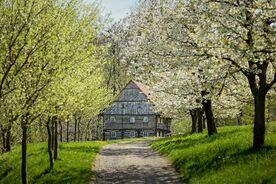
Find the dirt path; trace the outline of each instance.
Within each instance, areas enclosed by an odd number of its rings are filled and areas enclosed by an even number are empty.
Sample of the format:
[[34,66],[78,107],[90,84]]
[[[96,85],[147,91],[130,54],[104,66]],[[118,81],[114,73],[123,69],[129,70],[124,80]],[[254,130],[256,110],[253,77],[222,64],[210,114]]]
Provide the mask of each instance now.
[[181,184],[180,180],[176,172],[169,162],[151,149],[148,145],[150,140],[143,140],[141,141],[135,141],[112,144],[106,145],[97,156],[95,164],[93,171],[96,176],[95,181],[91,181],[90,184],[156,184]]

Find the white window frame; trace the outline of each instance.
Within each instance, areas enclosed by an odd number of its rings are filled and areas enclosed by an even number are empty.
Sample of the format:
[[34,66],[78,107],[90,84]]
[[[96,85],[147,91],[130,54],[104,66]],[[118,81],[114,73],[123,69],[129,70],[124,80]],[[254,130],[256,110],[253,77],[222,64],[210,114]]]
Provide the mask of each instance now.
[[130,117],[130,123],[133,123],[131,124],[135,123],[135,117]]
[[146,123],[150,122],[149,121],[148,117],[146,116],[143,117],[143,122]]
[[111,136],[109,137],[113,138],[116,138],[117,136],[116,132],[114,131],[110,132]]

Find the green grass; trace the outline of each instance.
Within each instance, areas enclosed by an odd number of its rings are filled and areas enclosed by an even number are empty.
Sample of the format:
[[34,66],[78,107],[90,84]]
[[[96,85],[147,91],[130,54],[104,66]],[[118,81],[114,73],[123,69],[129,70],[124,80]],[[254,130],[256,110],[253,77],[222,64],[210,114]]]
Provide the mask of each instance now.
[[173,163],[176,169],[179,171],[182,178],[185,183],[208,183],[213,184],[217,183],[221,184],[236,183],[260,184],[271,183],[276,183],[276,122],[267,124],[266,135],[266,145],[260,152],[255,152],[251,150],[253,140],[253,126],[222,127],[218,129],[218,134],[213,136],[207,136],[207,133],[187,135],[179,135],[160,139],[152,143],[153,148],[168,156]]
[[[49,165],[47,148],[47,144],[45,143],[28,144],[27,158],[28,162],[28,175],[29,183],[48,184],[75,184],[73,183],[79,184],[88,183],[93,175],[91,168],[96,155],[99,151],[102,146],[106,144],[116,143],[124,141],[131,141],[140,140],[144,138],[130,138],[129,139],[106,141],[77,142],[63,143],[59,145],[59,159],[55,161],[55,165],[53,170],[49,172]],[[21,183],[21,146],[17,146],[10,152],[0,156],[0,184],[17,184]]]
[[[92,142],[78,142],[64,143],[60,144],[59,155],[59,159],[55,161],[55,166],[53,170],[49,172],[49,165],[48,160],[47,147],[46,143],[30,144],[28,146],[28,178],[30,183],[43,183],[47,184],[76,183],[78,184],[87,183],[92,175],[91,167],[96,155],[99,150],[106,142],[98,141]],[[20,147],[16,147],[12,152],[0,156],[0,184],[8,184],[12,183],[14,184],[21,183],[20,173],[21,161],[21,151]]]

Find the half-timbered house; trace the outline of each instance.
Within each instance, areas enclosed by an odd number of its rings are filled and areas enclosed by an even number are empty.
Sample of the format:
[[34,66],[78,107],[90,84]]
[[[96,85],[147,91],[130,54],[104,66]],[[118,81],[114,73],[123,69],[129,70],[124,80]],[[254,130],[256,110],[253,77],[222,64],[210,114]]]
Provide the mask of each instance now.
[[161,113],[155,110],[153,101],[154,95],[148,86],[136,81],[131,80],[126,86],[119,94],[114,102],[102,112],[100,116],[102,117],[103,123],[103,136],[105,140],[118,139],[134,137],[155,136],[163,136],[168,133],[170,133],[170,129],[171,119],[167,118],[161,117]]

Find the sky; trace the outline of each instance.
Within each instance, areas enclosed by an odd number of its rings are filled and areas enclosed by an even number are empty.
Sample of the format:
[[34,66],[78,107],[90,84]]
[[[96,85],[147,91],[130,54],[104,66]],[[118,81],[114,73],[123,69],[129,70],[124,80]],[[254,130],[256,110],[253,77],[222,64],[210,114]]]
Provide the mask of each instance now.
[[[133,7],[137,4],[139,0],[99,0],[101,3],[102,7],[104,11],[103,10],[103,15],[110,13],[111,13],[111,17],[115,20],[113,21],[117,21],[129,14],[132,8]],[[87,2],[92,2],[96,0],[94,0],[84,0]]]

